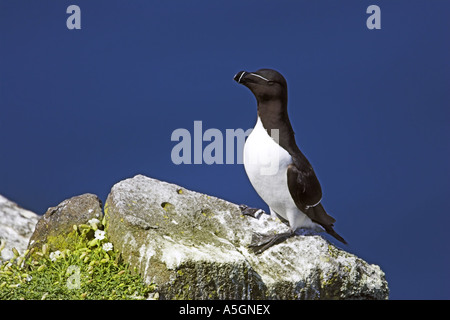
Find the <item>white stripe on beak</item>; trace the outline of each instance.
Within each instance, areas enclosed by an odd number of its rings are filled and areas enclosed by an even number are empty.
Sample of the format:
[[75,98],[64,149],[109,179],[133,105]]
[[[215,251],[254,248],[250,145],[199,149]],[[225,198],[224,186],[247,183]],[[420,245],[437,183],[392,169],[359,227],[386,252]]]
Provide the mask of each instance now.
[[249,74],[260,78],[268,82],[271,81],[266,78],[260,75],[253,73],[251,73]]
[[244,70],[239,78],[238,82],[239,84],[243,76],[246,72]]

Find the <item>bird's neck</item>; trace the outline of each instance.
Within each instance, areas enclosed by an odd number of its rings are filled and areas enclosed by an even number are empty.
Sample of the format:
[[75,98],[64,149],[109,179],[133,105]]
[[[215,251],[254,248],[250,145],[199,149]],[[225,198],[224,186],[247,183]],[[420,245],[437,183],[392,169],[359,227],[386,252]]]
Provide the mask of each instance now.
[[269,131],[273,129],[281,130],[285,127],[292,129],[289,119],[287,111],[287,102],[280,100],[272,100],[268,101],[259,101],[257,106],[258,110],[258,117],[260,118],[265,129]]
[[[297,146],[293,130],[287,111],[287,102],[282,101],[258,102],[258,116],[264,128],[273,139],[292,156],[294,162],[300,166],[310,166],[309,162]],[[274,129],[278,132],[274,134]]]

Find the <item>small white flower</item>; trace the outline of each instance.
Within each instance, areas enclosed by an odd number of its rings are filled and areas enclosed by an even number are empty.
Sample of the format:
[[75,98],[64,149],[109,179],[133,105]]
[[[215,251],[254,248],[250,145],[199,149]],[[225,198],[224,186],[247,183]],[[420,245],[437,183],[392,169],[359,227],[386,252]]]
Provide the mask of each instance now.
[[103,250],[107,251],[107,252],[113,249],[113,244],[109,242],[104,244],[103,243],[102,249],[103,247]]
[[29,282],[32,280],[32,276],[28,275],[26,278],[26,281]]
[[95,237],[95,239],[100,240],[106,239],[105,238],[105,231],[100,230],[96,230],[94,235]]
[[57,260],[61,255],[61,253],[58,249],[57,251],[50,253],[50,260],[53,261]]
[[99,224],[100,222],[98,219],[94,218],[91,219],[87,222],[92,225],[93,224]]

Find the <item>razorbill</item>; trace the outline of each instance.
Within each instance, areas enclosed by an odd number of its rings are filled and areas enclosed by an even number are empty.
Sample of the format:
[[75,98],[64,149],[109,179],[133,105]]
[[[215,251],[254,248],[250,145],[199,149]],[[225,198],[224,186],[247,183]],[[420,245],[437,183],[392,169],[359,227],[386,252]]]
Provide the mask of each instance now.
[[[287,83],[285,79],[279,72],[269,69],[261,69],[255,72],[240,71],[235,75],[234,80],[250,89],[257,101],[257,123],[245,142],[243,156],[245,170],[253,187],[269,207],[272,215],[276,215],[289,223],[290,232],[274,235],[262,235],[256,234],[250,246],[254,252],[260,253],[275,244],[281,242],[294,235],[296,230],[300,228],[325,229],[325,231],[346,245],[345,240],[333,230],[335,219],[326,213],[321,203],[322,197],[321,186],[310,163],[297,146],[287,110]],[[252,213],[257,210],[242,206],[241,210]]]

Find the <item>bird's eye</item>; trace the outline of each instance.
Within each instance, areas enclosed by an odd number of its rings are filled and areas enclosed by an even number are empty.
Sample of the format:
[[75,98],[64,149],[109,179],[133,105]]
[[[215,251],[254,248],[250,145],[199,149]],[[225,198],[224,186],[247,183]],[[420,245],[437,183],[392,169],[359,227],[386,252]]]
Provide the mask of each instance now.
[[276,82],[272,81],[268,81],[268,83],[267,81],[268,85],[272,85]]

